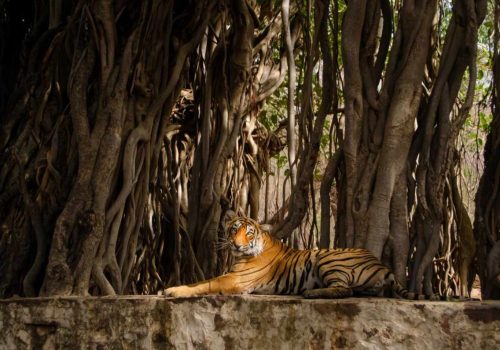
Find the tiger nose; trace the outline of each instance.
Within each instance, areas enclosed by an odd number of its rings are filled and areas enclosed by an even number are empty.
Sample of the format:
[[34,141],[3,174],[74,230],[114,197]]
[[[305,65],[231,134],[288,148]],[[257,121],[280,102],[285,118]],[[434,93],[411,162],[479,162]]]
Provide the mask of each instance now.
[[232,243],[235,250],[241,250],[241,247],[242,249],[244,245],[243,244],[239,244],[239,243],[233,240],[233,242]]

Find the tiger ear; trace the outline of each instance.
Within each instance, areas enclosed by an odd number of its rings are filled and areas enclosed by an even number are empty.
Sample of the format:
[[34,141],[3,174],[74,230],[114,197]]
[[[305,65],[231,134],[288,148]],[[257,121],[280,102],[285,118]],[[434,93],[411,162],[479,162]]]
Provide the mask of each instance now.
[[224,225],[226,227],[229,222],[229,221],[236,217],[237,215],[234,211],[230,210],[227,210],[225,214],[223,219]]
[[270,224],[261,224],[259,225],[261,229],[261,230],[269,233],[272,231],[272,225]]

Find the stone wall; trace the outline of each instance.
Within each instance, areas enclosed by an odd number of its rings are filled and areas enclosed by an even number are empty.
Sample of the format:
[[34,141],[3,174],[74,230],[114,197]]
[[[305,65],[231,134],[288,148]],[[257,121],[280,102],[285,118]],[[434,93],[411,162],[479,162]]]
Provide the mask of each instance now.
[[296,297],[259,296],[205,297],[189,299],[173,299],[154,296],[125,296],[127,297],[13,299],[0,301],[0,349],[260,349],[446,349],[500,349],[500,302],[444,302],[410,301],[374,298],[334,300],[306,300]]

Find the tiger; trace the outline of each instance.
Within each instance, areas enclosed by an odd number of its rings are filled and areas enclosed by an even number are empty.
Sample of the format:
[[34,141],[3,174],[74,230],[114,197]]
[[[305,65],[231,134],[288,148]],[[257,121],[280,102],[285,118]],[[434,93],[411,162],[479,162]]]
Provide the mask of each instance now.
[[228,273],[202,282],[168,288],[163,291],[164,295],[172,297],[191,297],[216,294],[228,295],[233,294],[251,294],[301,295],[306,298],[327,298],[331,299],[351,297],[355,293],[369,295],[381,295],[387,289],[392,290],[392,296],[407,299],[408,291],[398,282],[390,269],[382,264],[370,251],[358,248],[302,250],[294,249],[274,237],[251,218],[243,217],[235,217],[229,221],[226,227],[228,231],[228,245],[234,258],[234,263]]

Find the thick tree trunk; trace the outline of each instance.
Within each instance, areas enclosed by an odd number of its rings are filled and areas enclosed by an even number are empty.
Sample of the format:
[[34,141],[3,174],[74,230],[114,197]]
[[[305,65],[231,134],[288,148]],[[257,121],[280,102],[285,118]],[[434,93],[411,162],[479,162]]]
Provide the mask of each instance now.
[[[383,248],[390,231],[389,223],[391,202],[397,177],[404,171],[414,129],[415,120],[420,102],[421,92],[421,82],[423,78],[425,62],[430,44],[430,34],[436,6],[435,1],[428,1],[421,7],[408,18],[402,17],[400,21],[414,22],[415,26],[406,37],[414,38],[413,42],[408,42],[407,46],[402,46],[402,52],[407,52],[412,59],[407,62],[405,66],[396,67],[400,74],[394,81],[394,93],[391,97],[388,109],[387,116],[375,183],[372,195],[372,199],[367,213],[368,227],[367,237],[363,245],[374,253],[376,257],[381,257]],[[411,11],[403,6],[402,13],[406,15]]]
[[344,143],[345,165],[346,172],[345,177],[345,206],[346,210],[339,215],[345,215],[344,241],[346,246],[351,247],[354,245],[354,220],[351,208],[355,206],[354,193],[358,177],[360,142],[363,110],[365,109],[362,94],[363,90],[363,86],[360,67],[360,52],[362,29],[365,18],[366,6],[366,0],[356,0],[348,4],[344,18],[342,28],[342,57],[344,62],[344,71],[346,83],[344,90],[345,100],[345,126],[346,124]]
[[500,97],[500,15],[500,1],[496,0],[495,5],[494,58],[493,75],[493,95],[492,104],[493,118],[490,131],[487,137],[484,152],[484,159],[485,165],[476,196],[476,206],[474,228],[474,232],[477,242],[477,269],[481,282],[481,294],[484,299],[500,299]]

